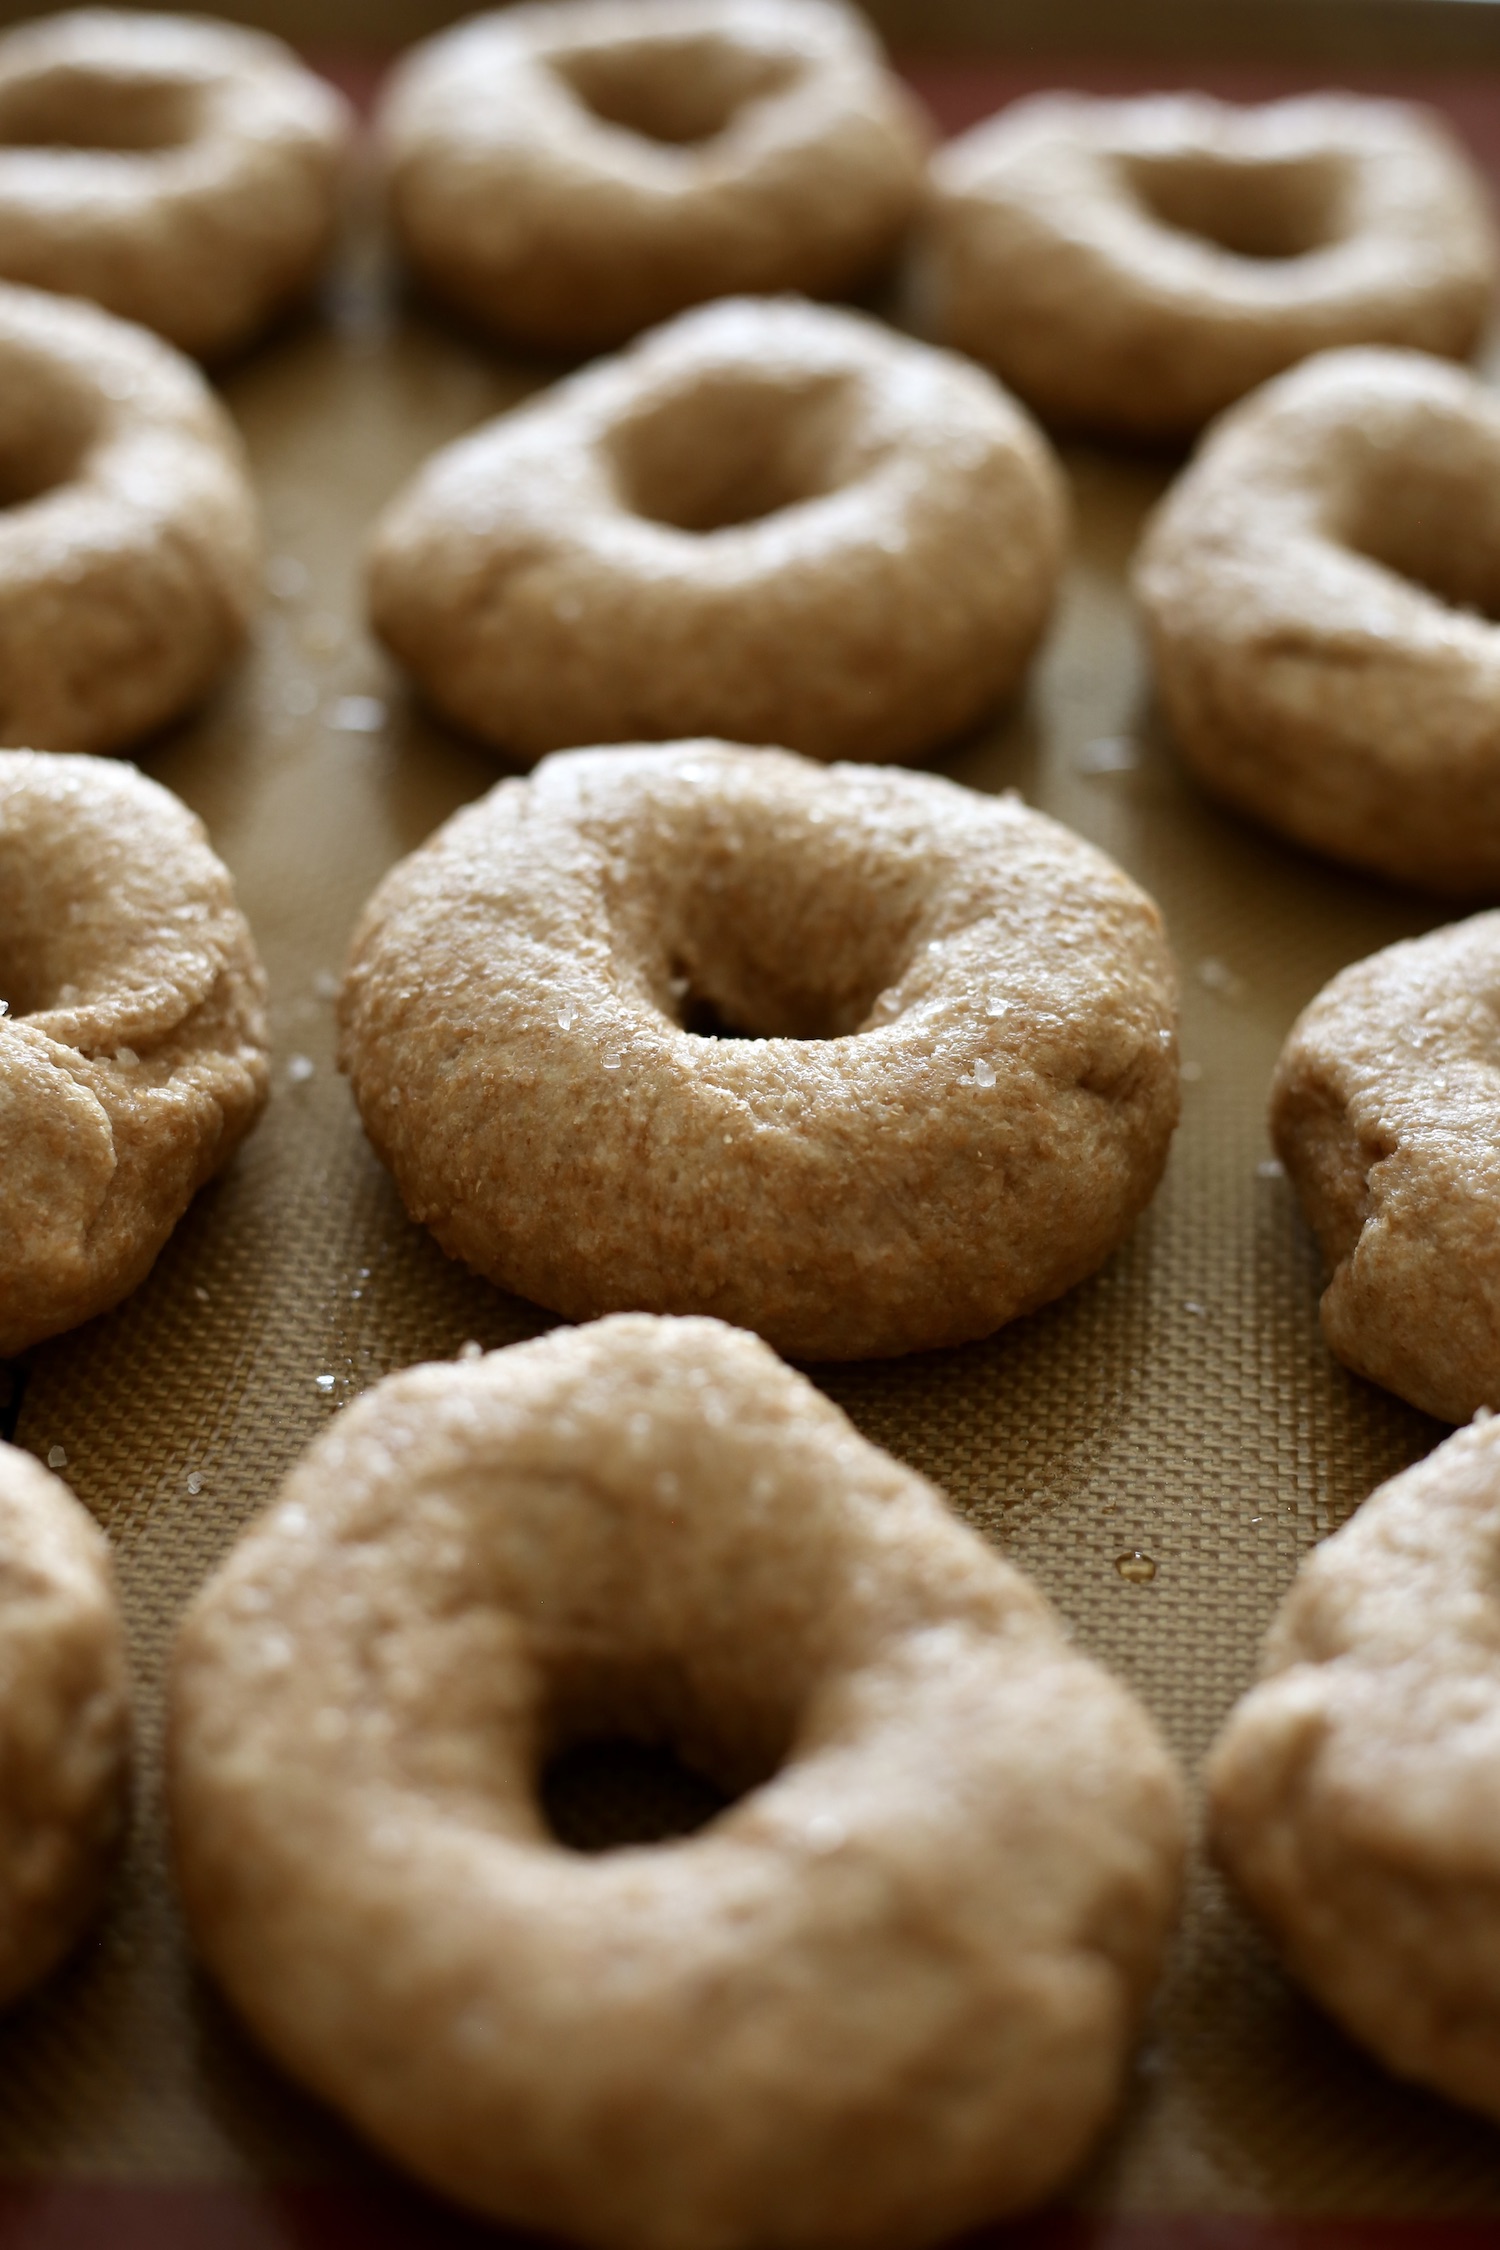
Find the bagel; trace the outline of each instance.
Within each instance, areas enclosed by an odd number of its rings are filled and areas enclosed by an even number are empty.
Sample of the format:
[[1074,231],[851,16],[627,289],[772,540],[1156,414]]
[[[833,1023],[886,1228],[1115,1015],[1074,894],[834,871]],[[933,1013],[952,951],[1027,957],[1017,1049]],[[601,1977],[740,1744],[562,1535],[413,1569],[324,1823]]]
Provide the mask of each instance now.
[[577,351],[606,348],[696,302],[738,292],[838,293],[859,284],[892,255],[921,195],[927,131],[914,102],[884,66],[876,40],[854,11],[822,0],[568,0],[482,15],[419,46],[398,71],[378,115],[394,228],[409,260],[434,291],[486,325],[531,344]]
[[[169,1792],[182,1893],[199,1950],[260,2039],[289,2070],[426,2181],[495,2217],[606,2250],[820,2250],[927,2245],[1044,2195],[1073,2167],[1112,2109],[1175,1907],[1185,1824],[1178,1774],[1138,1703],[1071,1645],[1037,1591],[757,1340],[712,1322],[624,1318],[382,1381],[321,1436],[187,1616],[171,1685]],[[690,1838],[584,1857],[558,1845],[538,1804],[538,1779],[559,1748],[602,1737],[669,1741],[740,1799]]]
[[124,1642],[105,1539],[65,1486],[25,1453],[0,1442],[0,2007],[10,2003],[58,1964],[95,1912],[126,1819],[130,1715]]
[[1151,637],[1160,697],[1181,752],[1206,785],[1236,808],[1300,844],[1387,877],[1462,896],[1500,888],[1500,627],[1500,398],[1462,372],[1421,355],[1367,350],[1322,355],[1269,386],[1217,424],[1146,530],[1133,573]]
[[978,1338],[1075,1284],[1118,1245],[1156,1188],[1177,1114],[1176,984],[1157,909],[1104,855],[1024,806],[902,771],[819,767],[775,751],[690,743],[563,754],[463,811],[385,879],[359,922],[340,999],[341,1051],[369,1135],[412,1212],[449,1251],[498,1284],[575,1319],[617,1309],[712,1313],[758,1331],[785,1353],[813,1359],[883,1356]]
[[263,974],[225,869],[209,848],[200,823],[168,792],[119,764],[17,750],[0,756],[0,1359],[107,1310],[141,1282],[196,1190],[225,1163],[262,1108],[269,1087]]
[[1361,343],[1406,346],[1463,358],[1480,342],[1494,299],[1499,257],[1485,186],[1444,121],[1419,107],[1346,95],[1306,96],[1244,110],[1196,93],[1120,101],[1051,94],[1020,102],[938,152],[918,286],[932,333],[992,366],[1046,420],[1149,438],[1184,437],[1251,389],[1318,350]]
[[521,756],[601,741],[707,734],[785,743],[812,756],[899,759],[934,749],[1015,689],[1050,611],[1064,552],[1065,506],[1061,475],[1041,435],[983,372],[851,314],[792,301],[736,300],[697,310],[439,452],[389,507],[377,528],[369,568],[375,628],[444,716]]
[[1500,1091],[1493,1059],[1500,1036],[1500,913],[1488,913],[1381,952],[1337,975],[1295,1024],[1276,1067],[1271,1100],[1272,1137],[1332,1271],[1321,1305],[1324,1335],[1342,1362],[1435,1416],[1457,1423],[1500,1401]]
[[1496,1685],[1495,1546],[1500,1513],[1500,1421],[1458,1431],[1426,1459],[1382,1487],[1304,1563],[1269,1632],[1261,1682],[1234,1710],[1208,1767],[1213,1847],[1297,1976],[1350,2033],[1396,2072],[1500,2119],[1500,1824],[1496,1817],[1500,1700]]
[[89,9],[48,16],[0,36],[0,277],[93,300],[198,356],[220,356],[243,344],[308,289],[329,247],[335,222],[337,179],[350,129],[347,104],[276,39],[221,23],[172,15]]
[[122,750],[199,702],[244,638],[260,592],[260,523],[239,440],[226,415],[191,364],[142,330],[83,304],[0,284],[0,525],[0,740],[64,752]]

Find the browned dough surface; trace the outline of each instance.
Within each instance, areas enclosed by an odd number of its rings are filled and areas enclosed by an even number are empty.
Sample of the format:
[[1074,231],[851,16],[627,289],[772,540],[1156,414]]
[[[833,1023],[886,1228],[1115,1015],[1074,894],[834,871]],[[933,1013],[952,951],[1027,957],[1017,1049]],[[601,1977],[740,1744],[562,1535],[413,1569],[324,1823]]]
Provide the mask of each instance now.
[[[1136,1700],[1069,1645],[1042,1596],[945,1510],[935,1489],[859,1437],[841,1413],[754,1339],[716,1323],[631,1317],[553,1335],[465,1366],[430,1366],[390,1378],[330,1427],[192,1609],[179,1640],[172,1699],[171,1789],[178,1862],[197,1942],[242,2012],[281,2060],[408,2166],[480,2209],[608,2250],[816,2250],[939,2243],[968,2223],[1035,2201],[1074,2166],[1110,2111],[1175,1908],[1185,1825],[1178,1773]],[[743,1796],[691,1839],[586,1858],[559,1847],[538,1808],[537,1777],[557,1746],[601,1735],[668,1739]]]
[[0,1354],[11,1354],[112,1307],[142,1280],[194,1193],[227,1159],[254,1121],[268,1093],[264,976],[228,877],[198,822],[174,797],[127,766],[25,751],[0,751],[0,1109]]

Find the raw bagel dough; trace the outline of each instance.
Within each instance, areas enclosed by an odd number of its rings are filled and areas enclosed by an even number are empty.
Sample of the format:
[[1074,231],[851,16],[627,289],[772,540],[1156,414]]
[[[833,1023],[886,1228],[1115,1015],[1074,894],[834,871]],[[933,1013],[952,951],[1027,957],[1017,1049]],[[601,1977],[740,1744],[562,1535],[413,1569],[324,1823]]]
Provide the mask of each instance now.
[[800,1357],[856,1359],[977,1338],[1072,1286],[1119,1245],[1157,1186],[1178,1111],[1175,977],[1157,909],[1103,854],[1021,804],[894,769],[826,768],[774,751],[690,743],[563,754],[463,811],[385,879],[358,925],[341,1000],[342,1052],[368,1132],[411,1209],[447,1249],[501,1285],[575,1318],[622,1309],[717,1313]]
[[[381,1382],[322,1435],[187,1617],[172,1687],[170,1793],[182,1889],[198,1947],[261,2039],[292,2072],[428,2181],[493,2216],[607,2250],[914,2250],[1045,2195],[1076,2164],[1109,2115],[1175,1908],[1184,1834],[1181,1782],[1150,1721],[1126,1690],[1074,1650],[1036,1590],[755,1339],[712,1322],[628,1317]],[[537,1779],[558,1747],[598,1736],[668,1740],[743,1797],[690,1839],[584,1857],[557,1845],[538,1806]]]
[[1325,1337],[1344,1364],[1440,1418],[1461,1423],[1481,1407],[1500,1404],[1500,913],[1489,913],[1384,950],[1337,975],[1295,1024],[1277,1065],[1271,1100],[1272,1135],[1333,1273],[1321,1304]]
[[105,1539],[65,1486],[22,1450],[0,1443],[0,2006],[7,2005],[46,1974],[75,1942],[96,1909],[126,1816],[130,1725],[125,1648]]
[[260,595],[259,517],[238,436],[223,409],[192,365],[143,330],[85,304],[0,284],[0,712],[0,742],[100,753],[122,750],[197,704],[240,646]]
[[605,348],[699,300],[744,292],[836,293],[859,284],[893,253],[922,193],[926,126],[859,15],[823,0],[571,0],[565,5],[521,5],[477,17],[418,47],[399,69],[379,117],[395,230],[413,264],[437,292],[490,326],[534,344],[578,350]]
[[1149,627],[1161,696],[1179,747],[1202,780],[1236,807],[1309,848],[1396,879],[1468,895],[1500,889],[1500,625],[1500,397],[1463,372],[1420,354],[1369,350],[1324,354],[1268,386],[1218,423],[1149,526],[1134,569]]
[[1478,344],[1495,298],[1498,247],[1484,183],[1441,118],[1408,104],[1323,94],[1241,109],[1193,93],[1117,101],[1051,94],[1020,102],[939,151],[921,282],[926,321],[940,338],[988,363],[1046,419],[1149,437],[1185,435],[1262,382],[1321,349],[1362,343],[1404,345],[1463,358]]
[[183,16],[91,9],[46,16],[0,37],[0,277],[94,300],[198,356],[220,356],[243,344],[308,289],[330,246],[336,214],[338,177],[351,126],[347,104],[276,39],[226,24]]
[[268,1091],[264,976],[228,878],[196,819],[168,792],[125,765],[18,750],[0,752],[0,1223],[0,1358],[110,1309],[141,1282],[197,1189],[223,1166],[262,1108]]
[[1015,690],[1048,618],[1065,548],[1063,478],[1041,434],[983,371],[852,314],[790,300],[742,300],[697,310],[439,452],[390,506],[377,527],[369,574],[375,627],[445,716],[524,757],[587,743],[706,734],[780,743],[814,756],[898,760],[929,753]]
[[1343,2025],[1395,2071],[1500,2118],[1500,1689],[1496,1590],[1500,1551],[1500,1420],[1459,1431],[1425,1460],[1382,1487],[1304,1563],[1267,1639],[1262,1681],[1232,1713],[1209,1762],[1213,1845],[1298,1976]]

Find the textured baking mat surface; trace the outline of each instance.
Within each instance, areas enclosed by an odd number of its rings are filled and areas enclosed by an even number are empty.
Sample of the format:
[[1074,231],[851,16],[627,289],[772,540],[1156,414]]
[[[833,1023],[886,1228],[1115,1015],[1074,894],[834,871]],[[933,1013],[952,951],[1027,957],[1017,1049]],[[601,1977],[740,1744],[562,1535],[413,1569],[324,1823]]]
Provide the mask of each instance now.
[[[139,1775],[134,1833],[105,1918],[70,1966],[0,2024],[0,2242],[8,2250],[156,2244],[254,2250],[494,2240],[400,2185],[258,2056],[192,1966],[170,1885],[159,1793],[160,1687],[179,1611],[309,1440],[355,1394],[393,1368],[536,1334],[546,1317],[463,1273],[405,1218],[334,1070],[331,995],[355,912],[384,869],[498,777],[496,761],[426,719],[362,632],[358,559],[364,527],[425,454],[546,378],[401,305],[373,247],[356,233],[318,314],[229,373],[222,387],[245,435],[268,520],[271,592],[253,653],[203,718],[145,752],[142,765],[199,811],[235,876],[271,975],[277,1063],[270,1113],[225,1177],[201,1196],[142,1290],[115,1314],[0,1369],[0,1430],[61,1470],[114,1540],[138,1687]],[[1058,617],[1022,709],[938,762],[951,777],[985,791],[1014,788],[1115,855],[1163,904],[1184,987],[1184,1116],[1163,1190],[1126,1248],[1065,1301],[981,1344],[949,1354],[814,1373],[868,1435],[939,1482],[960,1512],[1043,1584],[1081,1641],[1137,1688],[1191,1770],[1254,1671],[1260,1635],[1299,1558],[1383,1479],[1432,1447],[1442,1428],[1337,1368],[1318,1334],[1319,1262],[1264,1138],[1264,1090],[1291,1019],[1339,966],[1447,918],[1435,905],[1320,866],[1220,813],[1184,778],[1159,734],[1122,572],[1171,464],[1081,447],[1068,452],[1077,548]],[[1059,2211],[1019,2230],[1026,2242],[1215,2250],[1362,2250],[1419,2239],[1459,2250],[1497,2237],[1500,2135],[1386,2078],[1297,1997],[1202,1860],[1118,2123]],[[1020,81],[951,73],[927,86],[973,115]],[[1462,96],[1500,148],[1500,83]]]

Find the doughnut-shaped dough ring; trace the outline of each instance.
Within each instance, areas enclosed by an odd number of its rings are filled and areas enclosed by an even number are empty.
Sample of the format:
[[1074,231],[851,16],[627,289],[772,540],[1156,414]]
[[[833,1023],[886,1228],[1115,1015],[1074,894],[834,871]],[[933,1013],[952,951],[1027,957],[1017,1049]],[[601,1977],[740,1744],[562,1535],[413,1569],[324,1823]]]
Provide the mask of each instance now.
[[338,174],[349,134],[348,107],[330,85],[303,68],[281,41],[221,22],[91,8],[45,17],[0,37],[0,277],[93,300],[203,358],[236,349],[307,291],[330,246],[336,215]]
[[934,749],[1015,689],[1048,617],[1064,553],[1065,501],[1061,475],[1040,433],[984,372],[852,314],[788,300],[737,300],[695,311],[437,453],[384,514],[372,548],[369,598],[375,627],[445,716],[522,756],[594,742],[708,734],[784,743],[811,756],[898,760]]
[[1495,1669],[1497,1556],[1500,1552],[1500,1421],[1464,1429],[1366,1500],[1353,1519],[1305,1561],[1269,1632],[1261,1682],[1232,1712],[1208,1766],[1213,1846],[1298,1977],[1342,2024],[1395,2071],[1500,2118],[1500,1696]]
[[1277,1064],[1271,1099],[1272,1135],[1332,1271],[1321,1309],[1325,1337],[1343,1363],[1436,1416],[1459,1423],[1500,1397],[1500,913],[1489,913],[1380,952],[1336,976],[1296,1023]]
[[0,510],[0,742],[30,742],[55,751],[116,752],[178,716],[200,699],[243,640],[261,591],[258,512],[234,426],[191,364],[142,330],[83,304],[0,284],[0,491],[9,504]]
[[893,253],[922,192],[927,129],[913,101],[883,64],[878,44],[855,11],[820,0],[570,0],[482,15],[419,46],[397,73],[380,115],[395,229],[411,261],[437,293],[493,328],[533,344],[582,351],[610,346],[696,302],[741,292],[839,293],[860,283]]
[[342,1054],[369,1134],[415,1218],[491,1281],[577,1319],[616,1309],[711,1313],[760,1332],[787,1354],[821,1360],[880,1356],[968,1341],[1056,1296],[1103,1262],[1155,1191],[1178,1110],[1175,977],[1156,907],[1101,853],[1024,806],[902,771],[819,767],[774,751],[692,743],[561,755],[461,812],[386,878],[361,917],[341,998]]
[[125,1649],[106,1540],[65,1486],[22,1451],[0,1443],[0,2007],[43,1978],[71,1947],[95,1911],[126,1815],[130,1721]]
[[262,1108],[269,1088],[263,974],[228,878],[196,819],[169,793],[128,767],[22,751],[0,751],[0,1085],[0,1358],[110,1309],[141,1282],[197,1189],[223,1166]]
[[919,284],[933,333],[990,365],[1047,420],[1148,437],[1186,436],[1246,392],[1318,350],[1365,343],[1407,346],[1462,358],[1478,344],[1493,302],[1500,256],[1485,187],[1456,138],[1437,115],[1402,103],[1320,94],[1242,110],[1196,94],[1118,101],[1052,94],[1021,102],[941,150],[933,162],[935,190]]
[[1500,613],[1500,398],[1465,374],[1422,355],[1369,350],[1324,355],[1281,378],[1218,423],[1149,526],[1135,566],[1135,586],[1147,617],[1163,703],[1182,752],[1202,780],[1229,803],[1299,843],[1379,874],[1459,894],[1500,888],[1500,627],[1490,620]]
[[[170,1789],[181,1886],[198,1946],[256,2032],[283,2064],[416,2173],[489,2214],[606,2250],[912,2250],[1047,2194],[1107,2118],[1174,1911],[1184,1832],[1181,1783],[1151,1724],[1129,1692],[1071,1647],[1038,1592],[758,1341],[713,1322],[626,1318],[384,1381],[337,1419],[188,1614],[172,1686]],[[743,1797],[690,1839],[584,1857],[558,1847],[537,1804],[537,1779],[558,1748],[601,1736],[664,1740]]]

